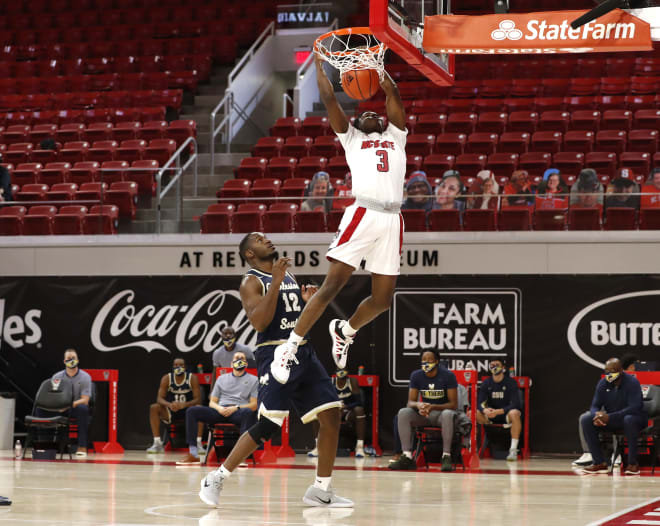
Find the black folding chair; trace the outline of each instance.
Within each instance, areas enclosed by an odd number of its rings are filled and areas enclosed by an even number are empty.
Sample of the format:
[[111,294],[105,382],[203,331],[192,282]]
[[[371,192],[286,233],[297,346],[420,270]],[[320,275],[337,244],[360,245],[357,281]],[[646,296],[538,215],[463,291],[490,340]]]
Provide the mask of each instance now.
[[[62,459],[66,447],[70,459],[71,453],[69,446],[69,428],[70,420],[67,414],[47,417],[40,417],[35,414],[37,409],[53,412],[62,412],[71,408],[73,401],[73,386],[71,382],[64,380],[58,380],[46,379],[40,386],[37,392],[31,415],[26,416],[24,421],[27,431],[26,446],[23,452],[23,458],[29,446],[34,449],[34,444],[45,445],[56,445]],[[45,434],[49,439],[42,439]]]

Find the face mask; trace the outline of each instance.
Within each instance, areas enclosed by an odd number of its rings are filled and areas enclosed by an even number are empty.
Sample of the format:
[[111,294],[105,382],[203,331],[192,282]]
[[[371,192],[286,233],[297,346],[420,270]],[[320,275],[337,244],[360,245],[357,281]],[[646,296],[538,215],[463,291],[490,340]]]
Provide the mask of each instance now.
[[178,367],[174,367],[173,370],[174,375],[181,375],[185,373],[185,366],[180,366]]
[[619,378],[620,374],[620,372],[612,372],[606,374],[605,377],[607,381],[607,382],[611,383],[615,381]]
[[490,371],[492,375],[497,375],[503,372],[504,370],[504,368],[500,366],[494,366],[490,368]]
[[240,371],[246,368],[247,366],[247,362],[242,359],[238,359],[232,362],[232,366],[234,370]]
[[433,370],[437,365],[437,362],[422,362],[422,363],[421,367],[424,372],[429,372]]
[[228,339],[224,339],[223,337],[223,345],[227,348],[231,348],[236,340],[235,336],[234,338]]
[[346,370],[337,370],[336,373],[337,378],[343,378],[347,376],[348,375],[348,371]]
[[71,369],[76,368],[79,362],[77,359],[73,358],[64,361],[66,367]]

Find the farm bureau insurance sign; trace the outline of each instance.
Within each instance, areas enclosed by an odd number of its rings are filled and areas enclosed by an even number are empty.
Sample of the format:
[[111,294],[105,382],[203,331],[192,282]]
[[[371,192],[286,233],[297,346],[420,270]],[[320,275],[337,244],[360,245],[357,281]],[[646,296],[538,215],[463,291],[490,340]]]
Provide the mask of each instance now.
[[520,371],[520,322],[521,292],[517,289],[399,289],[395,292],[391,314],[390,360],[389,379],[392,385],[407,384],[411,372],[419,367],[422,351],[429,350],[438,352],[442,360],[447,360],[451,369],[472,369],[481,372],[487,371],[490,360],[496,357],[504,360]]

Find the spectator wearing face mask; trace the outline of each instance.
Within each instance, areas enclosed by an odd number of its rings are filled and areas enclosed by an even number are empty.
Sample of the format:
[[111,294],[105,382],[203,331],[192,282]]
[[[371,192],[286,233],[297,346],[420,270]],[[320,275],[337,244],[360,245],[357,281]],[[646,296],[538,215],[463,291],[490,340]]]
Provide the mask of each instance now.
[[[68,416],[73,417],[77,420],[78,428],[78,447],[76,452],[76,456],[81,457],[87,457],[88,435],[90,420],[89,404],[92,393],[92,380],[90,375],[79,368],[79,361],[77,353],[74,349],[67,349],[64,354],[64,359],[65,369],[56,373],[52,377],[53,380],[69,381],[73,387],[73,402],[71,408],[67,411]],[[61,416],[61,414],[48,411],[37,408],[36,415],[42,417]]]
[[[355,458],[362,458],[365,456],[364,447],[364,440],[366,433],[366,414],[363,406],[362,395],[357,379],[353,377],[348,377],[348,369],[338,369],[332,381],[339,399],[342,404],[342,421],[349,422],[355,427],[357,438],[355,449]],[[316,447],[308,453],[308,457],[318,457],[318,448]],[[317,436],[319,425],[315,420],[313,424],[315,437]]]
[[424,210],[427,214],[433,207],[432,187],[427,178],[425,172],[421,171],[416,171],[412,173],[406,185],[406,199],[401,208],[407,210]]
[[511,437],[511,443],[507,461],[517,461],[518,446],[521,429],[521,400],[520,391],[516,381],[505,374],[504,362],[499,359],[492,359],[489,365],[491,376],[482,382],[478,392],[477,417],[477,422],[482,425],[491,424],[502,424],[510,429]]
[[620,360],[616,358],[611,358],[606,362],[604,371],[605,377],[598,382],[589,412],[580,418],[580,424],[593,461],[592,465],[582,468],[582,472],[586,474],[608,474],[608,467],[604,457],[598,435],[600,431],[624,432],[628,443],[628,464],[625,471],[625,475],[639,475],[640,471],[638,463],[637,453],[639,432],[647,425],[648,416],[644,410],[642,391],[639,381],[633,376],[625,373]]
[[228,326],[223,329],[221,334],[222,338],[222,346],[214,351],[212,357],[213,367],[232,368],[233,357],[234,353],[238,351],[244,353],[248,362],[248,367],[254,367],[253,363],[255,359],[253,351],[247,346],[240,343],[236,342],[236,334],[234,328]]
[[181,460],[177,461],[177,465],[190,465],[199,464],[199,447],[196,443],[196,436],[200,422],[211,425],[219,423],[230,423],[239,427],[241,435],[256,422],[258,380],[256,376],[246,373],[247,365],[247,358],[243,352],[238,351],[233,354],[232,373],[219,376],[215,382],[211,395],[209,407],[199,405],[189,408],[186,413],[186,438],[189,448],[188,454]]
[[315,173],[308,187],[308,198],[301,204],[301,211],[311,211],[320,210],[327,213],[331,207],[331,201],[333,200],[327,197],[332,196],[332,191],[330,183],[330,177],[328,173],[323,171],[320,171]]
[[[153,438],[153,445],[147,449],[147,453],[163,453],[164,445],[160,436],[160,422],[167,424],[177,421],[184,421],[187,409],[201,403],[201,396],[198,378],[191,373],[186,372],[186,365],[183,358],[175,358],[172,365],[172,371],[164,375],[161,379],[157,395],[157,401],[150,406],[150,422]],[[198,433],[198,447],[201,446],[201,435]]]
[[452,471],[451,450],[451,445],[454,433],[454,426],[459,407],[457,389],[458,384],[455,375],[439,363],[438,355],[432,351],[427,351],[422,354],[421,368],[413,372],[410,377],[407,406],[398,412],[398,430],[403,452],[399,460],[390,463],[389,469],[396,470],[409,470],[416,469],[416,463],[412,456],[413,434],[413,427],[426,425],[431,426],[441,426],[443,443],[442,471]]

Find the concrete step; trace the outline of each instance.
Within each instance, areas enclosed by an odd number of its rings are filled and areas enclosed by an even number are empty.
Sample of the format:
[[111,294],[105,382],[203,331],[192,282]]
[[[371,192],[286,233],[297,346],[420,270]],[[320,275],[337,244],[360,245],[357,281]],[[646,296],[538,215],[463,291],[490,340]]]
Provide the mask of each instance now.
[[[181,222],[172,220],[161,221],[161,233],[199,233],[200,229],[200,225],[199,221],[187,220]],[[121,229],[122,233],[132,233],[139,234],[156,232],[156,221],[140,221],[136,220],[125,226],[125,229]]]
[[224,95],[226,90],[227,84],[226,85],[226,78],[225,81],[203,85],[198,86],[198,91],[199,95],[212,95],[217,96],[219,101]]
[[218,95],[214,94],[210,94],[196,95],[194,98],[194,105],[199,108],[204,107],[209,108],[209,112],[221,101],[224,95],[224,91],[222,94]]

